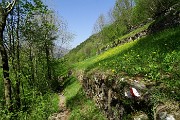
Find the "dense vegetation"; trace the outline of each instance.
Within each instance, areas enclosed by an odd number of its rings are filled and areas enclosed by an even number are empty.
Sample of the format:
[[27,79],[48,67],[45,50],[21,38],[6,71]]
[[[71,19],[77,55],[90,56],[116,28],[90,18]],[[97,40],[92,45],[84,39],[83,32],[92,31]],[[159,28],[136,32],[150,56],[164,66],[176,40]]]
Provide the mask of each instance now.
[[[0,75],[2,76],[0,80],[0,118],[3,119],[37,120],[46,119],[53,113],[58,112],[58,108],[59,96],[54,93],[61,89],[66,97],[66,104],[71,112],[69,119],[106,119],[92,100],[88,99],[81,85],[76,78],[68,75],[70,69],[75,70],[72,72],[80,71],[84,71],[85,73],[97,71],[107,71],[115,76],[142,77],[144,81],[152,81],[155,83],[156,91],[153,91],[153,102],[164,101],[168,99],[172,99],[176,101],[180,100],[179,88],[180,84],[179,80],[180,74],[180,39],[180,29],[178,19],[180,22],[179,15],[179,0],[116,0],[114,7],[109,13],[109,17],[105,18],[101,13],[94,26],[93,33],[88,39],[72,50],[64,57],[60,59],[56,59],[54,55],[55,42],[63,43],[74,37],[67,30],[67,24],[62,21],[57,20],[55,13],[51,10],[40,0],[12,0],[11,3],[3,1],[0,4],[0,41],[1,63]],[[148,30],[147,36],[116,47],[111,44],[133,36],[143,30]],[[100,51],[105,47],[110,46],[106,51]],[[58,37],[61,41],[57,41]],[[108,23],[106,19],[109,19]]]
[[[0,119],[21,119],[23,120],[28,119],[35,120],[46,119],[53,113],[58,111],[58,107],[59,97],[54,92],[58,90],[60,85],[58,81],[58,77],[61,72],[58,68],[57,70],[57,65],[61,65],[61,62],[54,57],[54,52],[55,42],[64,43],[68,41],[72,36],[67,30],[67,24],[61,20],[62,21],[57,20],[55,13],[46,6],[41,0],[34,0],[30,1],[24,0],[12,0],[10,3],[6,1],[1,1],[0,6],[0,33],[1,31],[0,42],[1,61],[2,67],[1,65],[0,94]],[[56,39],[59,38],[59,41]]]

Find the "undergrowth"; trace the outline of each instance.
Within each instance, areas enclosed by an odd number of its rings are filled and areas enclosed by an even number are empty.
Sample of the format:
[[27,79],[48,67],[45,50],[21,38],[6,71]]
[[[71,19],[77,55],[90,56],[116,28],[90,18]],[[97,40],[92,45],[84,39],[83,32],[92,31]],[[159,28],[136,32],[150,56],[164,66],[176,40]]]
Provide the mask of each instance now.
[[17,111],[17,112],[13,114],[14,113],[8,113],[5,109],[0,111],[0,120],[9,120],[11,117],[11,119],[24,120],[43,120],[48,119],[49,116],[53,113],[54,113],[58,112],[58,108],[59,98],[57,94],[53,93],[47,93],[43,95],[35,95],[40,93],[33,91],[32,91],[28,94],[34,94],[34,98],[31,96],[32,97],[28,98],[29,95],[27,94],[26,102],[27,102],[26,106],[29,109],[24,112],[23,110]]

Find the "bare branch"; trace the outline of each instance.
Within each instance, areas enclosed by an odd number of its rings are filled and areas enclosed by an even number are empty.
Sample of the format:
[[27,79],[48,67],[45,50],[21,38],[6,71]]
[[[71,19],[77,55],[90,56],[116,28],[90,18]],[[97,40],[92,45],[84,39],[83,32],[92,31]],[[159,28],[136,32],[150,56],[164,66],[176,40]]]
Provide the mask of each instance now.
[[13,0],[10,4],[8,1],[8,4],[6,8],[6,14],[9,14],[12,10],[16,2],[16,0]]
[[7,9],[10,7],[11,3],[10,2],[6,2],[9,4],[6,6],[6,10]]

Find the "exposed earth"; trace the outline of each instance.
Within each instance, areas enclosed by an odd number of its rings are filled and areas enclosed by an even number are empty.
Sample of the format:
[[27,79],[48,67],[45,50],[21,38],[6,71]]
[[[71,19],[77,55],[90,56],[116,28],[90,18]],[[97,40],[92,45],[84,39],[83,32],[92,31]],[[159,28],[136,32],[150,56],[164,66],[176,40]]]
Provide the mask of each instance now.
[[59,95],[59,113],[55,113],[51,116],[50,116],[48,120],[68,120],[68,118],[70,114],[69,110],[67,109],[65,101],[66,101],[66,100],[65,96],[61,93]]

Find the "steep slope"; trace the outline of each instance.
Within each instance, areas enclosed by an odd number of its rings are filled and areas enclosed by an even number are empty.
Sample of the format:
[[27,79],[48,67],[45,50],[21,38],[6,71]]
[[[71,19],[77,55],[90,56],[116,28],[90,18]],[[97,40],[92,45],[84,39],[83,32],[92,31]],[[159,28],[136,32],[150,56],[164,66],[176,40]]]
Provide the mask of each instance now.
[[[151,23],[147,23],[146,25],[137,26],[137,29],[134,29],[126,32],[126,34],[121,35],[121,34],[117,36],[112,37],[107,37],[107,36],[102,40],[99,39],[98,37],[99,37],[98,33],[91,36],[90,37],[75,48],[70,51],[66,56],[67,59],[68,57],[68,61],[73,62],[73,63],[76,62],[82,61],[89,58],[97,55],[100,54],[109,49],[125,43],[135,39],[136,38],[145,36],[146,34],[147,29],[150,24]],[[108,32],[112,32],[109,29],[114,26],[112,25],[114,24],[107,26],[105,30]],[[143,34],[140,34],[141,33]]]
[[[108,119],[115,120],[129,120],[133,119],[154,120],[178,120],[180,117],[180,93],[178,92],[180,88],[180,39],[180,25],[179,27],[180,20],[179,3],[176,4],[166,9],[150,23],[135,30],[128,33],[127,31],[124,33],[111,39],[101,44],[101,48],[98,46],[92,46],[87,49],[88,45],[96,44],[92,42],[100,42],[97,34],[90,38],[82,44],[70,52],[69,56],[67,55],[71,64],[73,64],[73,73],[79,80],[82,85],[87,96],[95,101],[96,105],[101,109]],[[86,58],[84,54],[88,54]],[[119,32],[118,30],[114,32]]]
[[[94,99],[98,105],[98,106],[102,108],[109,119],[127,119],[134,118],[140,115],[150,119],[160,119],[164,113],[166,118],[170,116],[176,119],[180,117],[178,103],[180,99],[179,89],[180,89],[180,47],[180,27],[175,28],[167,29],[158,33],[154,34],[148,36],[125,44],[111,49],[99,55],[78,63],[74,65],[75,74],[77,75],[79,79],[82,83],[87,95]],[[134,88],[140,93],[140,97],[132,97],[132,94],[126,94],[131,92],[128,88]]]
[[81,61],[89,57],[90,56],[94,56],[96,54],[96,50],[94,49],[93,51],[92,48],[94,48],[95,43],[94,45],[96,39],[96,35],[93,35],[91,36],[86,40],[79,45],[75,48],[70,51],[66,56],[66,59],[67,57],[69,61],[72,62],[72,61],[75,62]]

